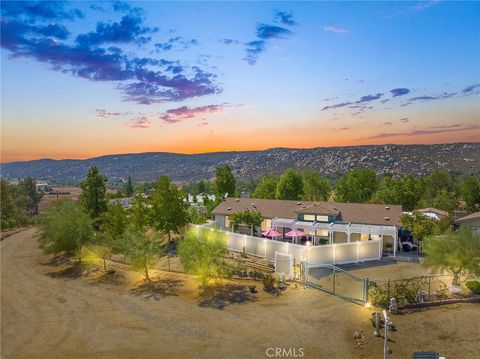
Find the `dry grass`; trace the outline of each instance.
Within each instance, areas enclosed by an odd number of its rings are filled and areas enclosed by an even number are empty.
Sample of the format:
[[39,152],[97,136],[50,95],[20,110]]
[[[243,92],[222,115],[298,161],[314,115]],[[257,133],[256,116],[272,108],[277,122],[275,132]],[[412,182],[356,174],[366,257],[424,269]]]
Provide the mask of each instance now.
[[[369,319],[374,309],[358,306],[317,290],[292,285],[277,298],[264,292],[258,282],[243,280],[222,282],[206,291],[199,291],[198,282],[186,274],[153,271],[153,283],[145,283],[139,274],[127,270],[125,266],[117,265],[115,275],[107,275],[92,264],[72,269],[75,265],[64,259],[53,261],[40,253],[33,237],[35,230],[31,229],[11,236],[1,243],[1,358],[8,358],[161,358],[266,358],[265,350],[269,347],[304,348],[306,358],[377,358],[382,356],[382,339],[373,337]],[[480,307],[474,304],[459,304],[416,311],[392,317],[398,329],[391,337],[392,358],[411,358],[414,350],[436,351],[450,359],[478,357],[480,338]],[[359,269],[357,274],[371,274],[372,278],[419,275],[423,269],[416,264],[402,263],[397,265]],[[358,329],[366,336],[359,347],[353,336]],[[245,289],[256,284],[259,292],[253,295]]]

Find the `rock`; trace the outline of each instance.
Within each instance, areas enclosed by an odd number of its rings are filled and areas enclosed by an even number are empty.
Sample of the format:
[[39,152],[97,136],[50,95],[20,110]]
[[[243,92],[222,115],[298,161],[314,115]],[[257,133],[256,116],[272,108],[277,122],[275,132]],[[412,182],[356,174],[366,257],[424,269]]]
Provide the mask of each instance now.
[[451,293],[460,293],[462,292],[462,288],[459,286],[454,285],[450,285],[449,287],[448,285],[448,291]]

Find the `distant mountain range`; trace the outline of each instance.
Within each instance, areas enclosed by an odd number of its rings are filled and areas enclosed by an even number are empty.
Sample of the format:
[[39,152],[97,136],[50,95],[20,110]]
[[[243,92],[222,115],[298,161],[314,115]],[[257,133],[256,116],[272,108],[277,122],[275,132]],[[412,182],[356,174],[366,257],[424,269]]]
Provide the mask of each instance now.
[[450,144],[416,145],[375,145],[302,149],[277,148],[258,151],[222,152],[189,155],[183,154],[161,152],[109,155],[82,160],[67,159],[63,160],[45,159],[21,162],[4,163],[1,167],[1,178],[14,179],[28,176],[56,183],[77,183],[83,179],[89,167],[95,165],[114,183],[130,176],[136,181],[151,181],[162,175],[168,175],[176,182],[185,182],[214,179],[215,168],[220,165],[228,164],[233,170],[238,180],[246,180],[268,174],[278,174],[291,166],[300,170],[312,168],[327,176],[338,176],[354,168],[367,167],[374,169],[378,173],[391,173],[395,175],[404,175],[408,174],[423,175],[436,168],[440,168],[465,174],[469,174],[480,170],[480,143],[455,143]]

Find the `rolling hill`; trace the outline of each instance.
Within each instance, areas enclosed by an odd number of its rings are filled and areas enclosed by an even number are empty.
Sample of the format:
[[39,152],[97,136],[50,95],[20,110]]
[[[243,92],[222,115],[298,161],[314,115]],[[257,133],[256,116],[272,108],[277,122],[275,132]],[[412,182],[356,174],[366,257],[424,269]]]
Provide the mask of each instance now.
[[436,168],[441,168],[465,174],[469,174],[480,170],[480,143],[454,143],[449,144],[415,145],[374,145],[343,147],[331,147],[304,149],[277,148],[258,151],[222,152],[186,155],[182,154],[161,152],[109,155],[82,160],[70,159],[61,160],[45,159],[21,162],[2,163],[1,168],[1,178],[13,179],[28,176],[56,183],[78,183],[84,176],[90,166],[95,165],[113,182],[121,180],[130,175],[135,181],[151,181],[162,175],[168,175],[176,182],[184,182],[213,179],[215,172],[215,168],[220,165],[227,164],[233,169],[238,180],[245,180],[259,177],[266,174],[278,174],[291,166],[303,170],[309,168],[315,169],[328,176],[337,176],[355,168],[366,167],[372,168],[378,173],[391,173],[397,176],[409,174],[419,175],[427,173]]

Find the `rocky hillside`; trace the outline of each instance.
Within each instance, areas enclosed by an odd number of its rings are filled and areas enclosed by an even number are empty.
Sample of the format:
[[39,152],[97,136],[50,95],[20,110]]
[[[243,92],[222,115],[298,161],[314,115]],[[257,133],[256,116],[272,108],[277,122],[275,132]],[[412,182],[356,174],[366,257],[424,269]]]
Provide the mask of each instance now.
[[150,153],[109,155],[83,160],[58,160],[46,159],[22,162],[2,163],[1,177],[11,179],[29,176],[57,183],[78,183],[84,176],[90,166],[95,165],[114,182],[130,176],[136,181],[148,181],[156,179],[161,175],[169,175],[173,180],[181,182],[195,181],[203,179],[208,180],[214,177],[216,166],[226,164],[230,165],[236,174],[238,180],[245,180],[267,174],[279,174],[289,167],[301,169],[313,168],[328,176],[335,176],[360,167],[371,167],[379,173],[392,173],[396,175],[412,174],[416,175],[425,174],[436,168],[441,168],[466,174],[480,170],[480,143],[456,143],[454,144],[417,145],[375,145],[348,147],[333,147],[306,149],[296,149],[278,148],[259,151],[231,152],[222,152],[190,155],[160,152]]

